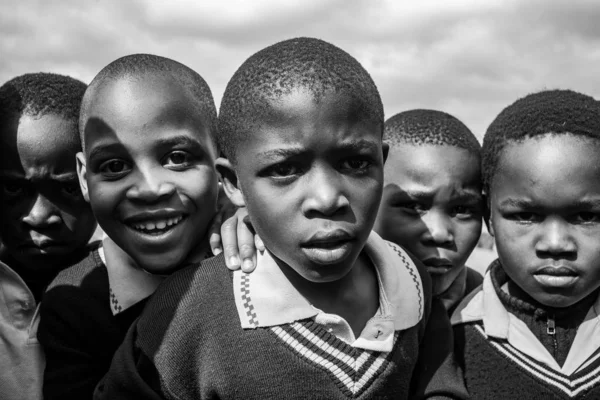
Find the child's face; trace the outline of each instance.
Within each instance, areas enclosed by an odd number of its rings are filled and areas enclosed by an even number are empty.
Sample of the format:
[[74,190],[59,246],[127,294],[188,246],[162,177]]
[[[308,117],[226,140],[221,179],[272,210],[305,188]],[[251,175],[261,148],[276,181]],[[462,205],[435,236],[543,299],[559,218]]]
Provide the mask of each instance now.
[[84,200],[77,181],[75,155],[80,149],[77,141],[73,138],[77,133],[77,121],[70,121],[56,115],[51,114],[40,117],[24,116],[15,122],[13,128],[3,133],[0,166],[0,178],[2,185],[0,213],[1,215],[0,234],[8,252],[24,268],[31,268],[33,272],[42,269],[63,266],[68,256],[86,245],[95,230],[96,223],[89,205]]
[[479,157],[468,150],[446,145],[426,145],[418,146],[406,144],[391,149],[385,166],[386,182],[376,223],[374,228],[384,239],[400,244],[424,262],[432,279],[434,295],[439,295],[448,289],[464,267],[466,261],[476,245],[481,232],[482,218],[480,172]]
[[268,121],[252,131],[237,153],[237,177],[254,227],[271,253],[293,269],[306,280],[313,282],[328,282],[340,279],[349,272],[362,249],[372,228],[381,196],[383,177],[383,159],[381,126],[351,117],[355,107],[345,95],[329,94],[316,103],[311,94],[298,91],[270,102],[273,112]]
[[209,223],[216,211],[218,180],[214,164],[216,152],[211,139],[209,120],[199,112],[195,101],[185,88],[171,78],[152,75],[130,79],[118,79],[98,88],[88,110],[89,117],[85,127],[85,160],[80,154],[80,178],[84,193],[89,200],[100,225],[107,235],[131,257],[142,269],[159,274],[169,273],[179,266],[202,241]]
[[545,135],[540,138],[528,139],[523,142],[509,144],[502,152],[497,171],[492,181],[490,191],[490,231],[494,236],[500,261],[509,277],[526,293],[542,304],[553,307],[567,307],[581,300],[600,286],[600,154],[597,144],[569,135]]

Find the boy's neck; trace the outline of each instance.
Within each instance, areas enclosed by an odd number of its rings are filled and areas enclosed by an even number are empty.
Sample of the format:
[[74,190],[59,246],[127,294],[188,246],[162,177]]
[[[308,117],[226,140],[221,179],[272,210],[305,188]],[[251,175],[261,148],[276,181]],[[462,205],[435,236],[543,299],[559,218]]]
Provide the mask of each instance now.
[[352,329],[355,337],[359,337],[369,319],[373,317],[379,308],[379,286],[376,270],[368,256],[363,251],[355,262],[353,267],[347,275],[337,281],[322,283],[314,283],[303,278],[291,268],[274,257],[283,273],[296,289],[302,295],[315,307],[329,314],[339,315],[347,321]]

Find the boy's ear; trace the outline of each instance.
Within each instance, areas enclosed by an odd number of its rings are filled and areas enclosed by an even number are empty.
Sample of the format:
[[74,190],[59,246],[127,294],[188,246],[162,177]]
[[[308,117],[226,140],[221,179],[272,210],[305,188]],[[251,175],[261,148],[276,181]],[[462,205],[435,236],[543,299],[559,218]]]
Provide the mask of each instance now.
[[493,225],[493,224],[490,218],[490,211],[489,200],[490,200],[487,194],[483,192],[483,218],[487,228],[491,236],[494,236]]
[[237,207],[245,207],[245,202],[242,191],[237,178],[237,175],[231,163],[227,158],[220,157],[215,161],[217,170],[221,176],[224,191],[232,203]]
[[77,152],[76,157],[77,173],[80,186],[84,199],[89,203],[89,196],[88,187],[87,183],[86,176],[87,171],[85,158],[82,152]]
[[389,153],[389,149],[390,147],[388,143],[383,142],[382,144],[383,156],[383,163],[385,164],[386,161]]

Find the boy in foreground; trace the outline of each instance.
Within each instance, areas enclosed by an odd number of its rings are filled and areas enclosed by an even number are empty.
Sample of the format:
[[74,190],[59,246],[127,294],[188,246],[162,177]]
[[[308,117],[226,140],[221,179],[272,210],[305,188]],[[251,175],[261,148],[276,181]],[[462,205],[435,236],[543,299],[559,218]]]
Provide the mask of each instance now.
[[468,391],[474,399],[600,399],[600,325],[598,316],[600,276],[600,105],[591,97],[570,91],[554,90],[526,96],[503,110],[489,127],[484,138],[482,155],[483,185],[490,211],[489,230],[495,238],[499,259],[492,263],[485,275],[482,287],[465,298],[452,317],[459,363],[463,370]]
[[39,320],[38,304],[46,287],[65,265],[85,257],[88,242],[96,229],[96,223],[91,209],[83,197],[77,181],[75,155],[81,148],[77,126],[80,104],[87,86],[82,82],[66,76],[47,73],[35,73],[18,76],[0,86],[0,238],[3,242],[0,266],[0,397],[7,400],[25,399],[30,400],[41,399],[44,356],[36,337]]
[[232,398],[416,398],[431,394],[461,395],[459,386],[446,392],[436,392],[435,370],[449,350],[451,335],[443,306],[431,298],[430,282],[424,267],[399,247],[384,241],[371,231],[382,193],[385,147],[382,142],[383,109],[377,89],[367,72],[347,53],[321,40],[301,38],[280,42],[253,55],[237,70],[224,93],[219,120],[219,145],[228,158],[217,160],[227,193],[234,205],[247,207],[250,220],[268,250],[258,256],[258,269],[251,274],[227,271],[222,255],[175,274],[161,285],[137,323],[133,325],[111,364],[111,370],[94,395],[96,399],[165,398],[169,399]]
[[45,293],[38,336],[45,349],[47,361],[44,379],[44,399],[90,398],[96,385],[107,371],[112,357],[132,322],[138,317],[147,299],[167,275],[188,263],[198,262],[209,255],[207,228],[217,209],[218,176],[215,167],[217,151],[213,136],[216,131],[216,111],[210,89],[200,75],[176,61],[153,55],[137,54],[120,58],[107,66],[93,79],[83,99],[79,124],[83,152],[77,153],[77,166],[83,195],[90,205],[107,237],[87,253],[87,257],[60,273]]

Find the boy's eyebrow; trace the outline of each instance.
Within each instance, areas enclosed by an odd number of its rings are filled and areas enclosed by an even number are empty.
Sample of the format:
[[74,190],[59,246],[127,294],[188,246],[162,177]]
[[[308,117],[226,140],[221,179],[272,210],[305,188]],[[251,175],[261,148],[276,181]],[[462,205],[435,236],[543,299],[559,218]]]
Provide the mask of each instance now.
[[529,208],[534,207],[534,205],[531,201],[527,200],[521,199],[508,198],[500,202],[499,206],[504,207],[525,208]]
[[62,182],[70,182],[74,181],[78,179],[77,174],[76,172],[67,172],[69,173],[65,173],[57,175],[51,175],[51,179]]
[[187,145],[202,149],[204,149],[204,147],[200,141],[196,139],[186,135],[179,135],[158,139],[157,142],[158,146],[163,147],[172,147],[178,145]]
[[[454,200],[468,200],[481,201],[482,197],[479,193],[469,190],[461,190],[459,191],[454,191],[452,198]],[[422,200],[429,199],[435,195],[435,190],[430,191],[420,190],[400,189],[411,197],[419,200],[424,199]]]
[[579,209],[599,209],[600,207],[600,199],[585,199],[587,200],[582,200],[578,201],[574,204],[572,208]]
[[[50,175],[50,179],[61,182],[69,183],[78,179],[76,172],[69,172],[65,173],[56,175],[52,174]],[[14,173],[3,171],[0,174],[0,180],[26,181],[29,180],[26,176],[20,173]]]
[[9,179],[14,180],[24,180],[26,179],[23,173],[13,173],[5,171],[1,171],[0,174],[0,179],[7,180]]
[[89,155],[87,158],[91,160],[92,159],[93,159],[97,156],[105,152],[109,152],[114,151],[123,147],[122,144],[118,143],[112,143],[108,144],[104,144],[106,145],[101,144],[96,146],[91,150]]
[[[341,143],[340,145],[335,148],[335,151],[352,152],[354,151],[367,150],[375,152],[379,150],[379,146],[375,142],[367,140],[361,139]],[[300,154],[306,150],[300,147],[288,147],[290,148],[268,150],[259,154],[258,156],[263,159],[277,159],[293,157]]]

